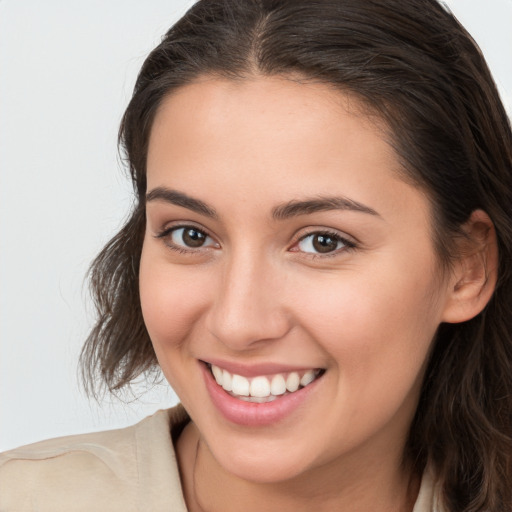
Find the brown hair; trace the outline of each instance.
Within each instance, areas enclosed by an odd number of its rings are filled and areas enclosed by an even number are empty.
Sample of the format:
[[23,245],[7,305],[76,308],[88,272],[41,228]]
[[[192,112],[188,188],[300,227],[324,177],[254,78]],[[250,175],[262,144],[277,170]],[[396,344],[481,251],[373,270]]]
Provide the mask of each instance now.
[[85,378],[94,389],[96,376],[112,391],[120,389],[142,373],[149,373],[158,365],[141,313],[138,288],[138,270],[145,226],[146,162],[148,140],[155,114],[165,95],[207,73],[239,80],[256,75],[293,75],[333,85],[358,97],[389,126],[392,145],[401,160],[405,178],[427,191],[433,205],[436,249],[446,268],[454,254],[454,238],[475,208],[487,211],[496,228],[499,253],[498,283],[494,295],[484,311],[472,320],[459,324],[442,324],[438,331],[406,449],[406,457],[420,473],[429,462],[443,483],[443,498],[448,511],[511,511],[512,351],[512,135],[510,125],[484,58],[471,37],[452,15],[435,0],[206,0],[198,2],[173,26],[147,58],[139,74],[133,96],[121,123],[120,135],[136,193],[136,203],[128,222],[93,262],[90,277],[99,317],[84,347],[81,360]]

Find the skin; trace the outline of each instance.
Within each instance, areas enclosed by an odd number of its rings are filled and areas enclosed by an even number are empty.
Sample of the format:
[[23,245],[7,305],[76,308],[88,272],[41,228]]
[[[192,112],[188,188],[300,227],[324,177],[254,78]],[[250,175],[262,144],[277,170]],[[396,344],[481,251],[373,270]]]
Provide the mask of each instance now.
[[[420,484],[402,463],[404,444],[417,404],[426,362],[436,329],[443,320],[460,321],[454,295],[456,276],[442,273],[433,248],[429,200],[422,191],[400,180],[397,157],[383,138],[383,131],[365,116],[355,100],[321,84],[304,84],[282,78],[257,77],[237,82],[206,78],[172,93],[162,104],[152,127],[147,164],[148,192],[161,188],[174,190],[207,204],[216,217],[159,198],[147,202],[147,224],[140,269],[140,289],[143,314],[161,368],[193,420],[178,441],[177,450],[187,504],[191,510],[329,510],[411,510]],[[228,422],[215,408],[206,389],[199,362],[214,358],[250,365],[269,362],[327,370],[303,405],[283,420],[266,427],[244,427]],[[280,204],[329,196],[343,197],[362,204],[375,213],[341,209],[322,210],[276,219],[271,214]],[[306,235],[327,231],[349,241],[329,253],[316,255]],[[202,247],[188,248],[177,228],[184,225],[194,227],[209,235]]]

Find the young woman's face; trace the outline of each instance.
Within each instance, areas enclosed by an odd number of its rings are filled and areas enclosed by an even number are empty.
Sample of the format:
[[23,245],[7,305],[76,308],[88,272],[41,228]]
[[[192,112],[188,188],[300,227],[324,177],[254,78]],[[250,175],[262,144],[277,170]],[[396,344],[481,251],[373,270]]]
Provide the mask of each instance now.
[[240,477],[263,482],[284,480],[325,465],[355,462],[377,466],[389,458],[399,462],[417,402],[429,347],[442,318],[448,292],[434,252],[428,200],[421,192],[399,179],[399,162],[377,127],[359,110],[357,101],[320,84],[301,84],[282,78],[260,78],[238,82],[206,79],[178,90],[165,100],[156,116],[149,143],[147,224],[140,269],[140,289],[143,314],[161,368],[197,426],[205,446],[224,469]]

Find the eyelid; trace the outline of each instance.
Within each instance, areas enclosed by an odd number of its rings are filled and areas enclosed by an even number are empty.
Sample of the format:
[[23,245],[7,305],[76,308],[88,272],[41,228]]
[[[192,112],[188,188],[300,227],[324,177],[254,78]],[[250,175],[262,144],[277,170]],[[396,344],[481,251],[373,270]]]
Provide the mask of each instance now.
[[[183,253],[195,253],[213,248],[219,247],[220,245],[212,234],[205,228],[191,221],[174,221],[173,223],[167,224],[153,235],[155,239],[161,239],[168,248]],[[173,232],[182,229],[186,229],[191,228],[202,233],[215,243],[195,248],[182,245],[178,245],[172,242],[164,240],[171,236]]]
[[295,243],[310,235],[315,234],[321,234],[330,235],[345,241],[350,244],[359,246],[360,242],[355,236],[351,235],[344,231],[335,228],[318,225],[311,225],[313,226],[308,226],[297,231],[293,237],[293,243]]
[[161,228],[155,228],[155,238],[160,238],[158,237],[164,236],[174,230],[181,228],[192,228],[197,230],[212,238],[215,238],[206,227],[192,220],[178,220],[174,221],[163,223]]
[[[290,247],[291,252],[300,252],[310,257],[330,257],[338,255],[341,253],[352,250],[358,247],[359,242],[354,239],[355,238],[335,229],[322,227],[312,227],[306,228],[295,235],[291,248]],[[293,248],[298,246],[300,242],[313,235],[326,235],[335,238],[344,244],[344,247],[335,250],[331,252],[323,253],[317,253],[301,251]]]
[[[318,257],[322,258],[336,256],[343,252],[347,252],[356,248],[359,246],[359,242],[353,237],[336,229],[319,226],[313,226],[299,230],[294,236],[291,247],[287,251],[294,252],[298,252],[312,258]],[[200,232],[211,239],[215,243],[195,248],[180,245],[163,240],[166,246],[171,249],[184,253],[195,253],[213,248],[220,248],[220,244],[207,228],[192,221],[175,221],[166,225],[154,234],[154,237],[158,239],[164,239],[172,234],[173,231],[181,229],[191,228]],[[296,247],[300,242],[313,235],[326,235],[334,238],[342,242],[344,246],[335,250],[326,253],[301,251]]]

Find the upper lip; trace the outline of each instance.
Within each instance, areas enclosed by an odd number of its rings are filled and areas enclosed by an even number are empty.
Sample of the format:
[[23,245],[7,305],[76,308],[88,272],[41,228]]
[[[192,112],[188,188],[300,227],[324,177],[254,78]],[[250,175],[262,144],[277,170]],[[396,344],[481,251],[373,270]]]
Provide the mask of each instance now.
[[201,361],[207,364],[214,365],[226,370],[230,373],[246,377],[252,377],[282,373],[299,372],[303,371],[319,369],[319,367],[306,365],[302,366],[296,366],[272,362],[265,362],[252,364],[216,359],[210,359]]

